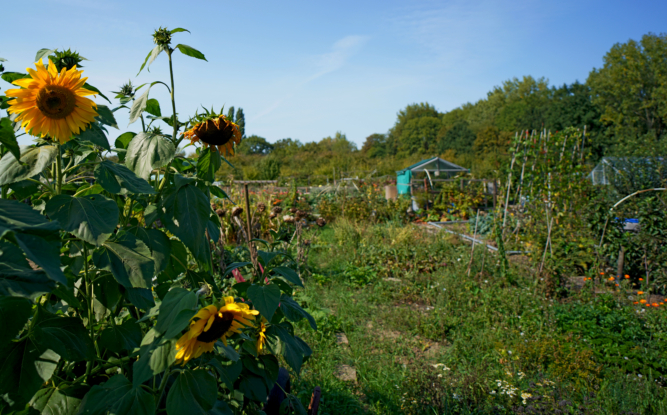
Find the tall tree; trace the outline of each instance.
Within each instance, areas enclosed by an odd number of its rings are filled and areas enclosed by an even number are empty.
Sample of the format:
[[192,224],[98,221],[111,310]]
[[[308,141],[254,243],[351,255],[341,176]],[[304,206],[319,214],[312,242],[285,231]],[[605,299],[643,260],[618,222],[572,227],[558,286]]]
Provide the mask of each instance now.
[[370,158],[383,157],[388,155],[387,142],[387,136],[383,134],[374,133],[367,137],[363,145],[362,144],[361,152],[365,155]]
[[629,151],[634,149],[646,152],[653,152],[652,146],[663,140],[666,133],[667,119],[667,34],[658,35],[650,33],[643,36],[640,42],[631,39],[626,43],[616,43],[604,57],[604,64],[602,68],[592,70],[587,81],[592,90],[593,102],[599,106],[602,113],[601,122],[610,127],[606,133],[615,138],[615,145],[623,147]]
[[245,137],[245,121],[243,109],[239,107],[236,113],[235,123],[238,125],[241,134],[244,139]]
[[235,110],[234,106],[231,106],[228,110],[227,119],[233,122],[234,122],[234,110]]
[[242,140],[237,149],[240,154],[258,154],[265,155],[270,153],[273,149],[273,145],[264,138],[256,135],[253,135],[249,137]]
[[[409,104],[405,109],[398,112],[397,115],[397,120],[395,124],[389,131],[387,141],[389,151],[392,155],[397,153],[400,146],[405,151],[406,148],[412,148],[414,145],[405,143],[401,146],[401,140],[406,126],[411,120],[424,117],[438,118],[440,115],[436,109],[431,105],[427,103]],[[406,138],[412,142],[413,137],[411,137],[414,131],[410,131],[404,138]],[[415,124],[414,122],[411,129],[414,130]]]

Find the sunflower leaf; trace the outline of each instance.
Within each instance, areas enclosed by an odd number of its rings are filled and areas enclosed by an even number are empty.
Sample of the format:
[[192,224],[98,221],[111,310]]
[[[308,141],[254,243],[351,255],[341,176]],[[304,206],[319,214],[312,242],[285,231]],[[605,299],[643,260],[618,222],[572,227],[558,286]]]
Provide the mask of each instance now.
[[161,117],[162,116],[160,107],[159,102],[158,100],[152,98],[147,101],[147,104],[145,110],[146,112],[157,117]]
[[184,44],[179,44],[174,48],[176,48],[182,53],[188,56],[207,61],[203,53],[202,53],[196,49]]
[[113,352],[118,353],[125,351],[131,351],[138,347],[141,342],[142,333],[140,325],[133,319],[129,319],[121,324],[107,327],[101,332],[100,339],[100,346]]
[[58,220],[65,230],[89,243],[99,246],[107,240],[118,224],[119,211],[116,202],[101,195],[97,194],[83,197],[74,197],[67,195],[57,195],[47,202],[45,212],[52,220]]
[[168,415],[188,414],[197,415],[208,415],[208,411],[212,409],[217,397],[217,386],[215,378],[206,370],[186,370],[181,372],[176,379],[167,396],[166,408]]
[[143,242],[130,233],[124,232],[117,237],[111,242],[105,242],[102,247],[94,252],[93,257],[93,261],[98,268],[110,271],[118,282],[126,288],[145,288],[151,286],[151,280],[154,274],[154,263],[149,249]]
[[[94,354],[94,346],[88,332],[79,318],[75,317],[58,317],[39,308],[37,320],[39,322],[35,325],[33,336],[35,342],[44,350],[50,347],[64,359],[70,361],[80,361],[93,358]],[[46,313],[44,317],[39,316]]]
[[12,401],[14,408],[22,408],[52,375],[60,358],[53,350],[45,350],[38,348],[30,338],[26,338],[21,341],[9,343],[0,348],[0,393]]
[[138,98],[134,101],[130,110],[130,116],[129,125],[137,121],[145,110],[147,106],[148,100],[148,96],[152,85],[149,85],[145,92]]
[[30,75],[24,73],[12,72],[4,72],[0,77],[2,79],[9,83],[13,83],[14,81],[19,79],[30,78]]
[[263,317],[270,321],[279,305],[280,301],[281,292],[278,286],[274,284],[264,285],[266,286],[253,285],[247,289],[248,298],[253,302],[254,307],[260,312]]
[[196,163],[197,175],[198,177],[206,182],[210,183],[215,180],[215,173],[218,171],[222,164],[219,151],[210,149],[212,147],[208,147],[201,151]]
[[160,337],[159,333],[152,328],[144,337],[141,341],[140,355],[140,359],[133,364],[133,384],[137,387],[152,377],[163,372],[175,361],[176,349],[175,350],[176,341],[167,339]]
[[29,300],[19,297],[1,296],[0,299],[0,320],[3,321],[3,329],[0,333],[0,345],[7,343],[18,335],[32,314],[32,304]]
[[[148,63],[148,66],[154,61],[163,49],[161,45],[157,45],[149,52],[137,75],[137,77]],[[150,63],[149,61],[150,58]],[[149,70],[148,68],[146,69]]]
[[125,166],[120,164],[114,163],[108,160],[105,160],[96,166],[94,173],[96,181],[107,191],[114,194],[125,194],[129,193],[136,194],[155,194],[153,187],[145,180],[137,176]]
[[12,123],[9,118],[2,118],[0,121],[0,143],[7,147],[7,148],[16,159],[20,159],[20,149],[17,142]]
[[107,137],[101,127],[96,123],[91,123],[86,129],[75,135],[78,139],[82,141],[86,141],[103,148],[106,150],[110,150],[110,148]]
[[170,34],[172,34],[180,32],[185,32],[192,33],[188,30],[183,28],[175,28],[170,31]]
[[75,397],[65,395],[59,390],[55,388],[46,388],[38,391],[31,400],[31,407],[37,410],[41,414],[75,415],[80,405],[81,401]]
[[41,62],[44,57],[46,57],[56,51],[57,50],[53,49],[44,48],[39,50],[36,54],[34,61],[37,62]]
[[96,119],[103,124],[113,127],[117,129],[119,128],[116,120],[114,116],[112,111],[107,106],[103,105],[97,105],[97,111],[98,115]]
[[85,83],[83,87],[84,88],[89,90],[95,92],[110,103],[111,105],[111,101],[97,88],[87,83]]
[[36,147],[21,147],[21,156],[20,161],[11,153],[5,154],[0,161],[0,186],[11,184],[38,175],[45,169],[51,166],[55,159],[57,151],[56,146],[47,145]]
[[[171,328],[180,312],[186,310],[195,310],[197,303],[197,295],[193,292],[188,291],[182,288],[177,287],[170,290],[165,296],[160,306],[160,311],[155,329],[161,334],[165,333],[167,329]],[[187,321],[184,326],[179,329],[181,330],[187,326]]]
[[158,134],[146,133],[138,133],[130,142],[128,146],[125,161],[126,166],[141,178],[147,180],[153,170],[167,165],[175,156],[175,148],[172,142]]
[[123,375],[119,373],[101,385],[93,386],[85,396],[80,406],[79,413],[90,415],[119,414],[151,415],[155,414],[156,407],[155,400],[152,394],[139,387],[133,387],[129,380]]

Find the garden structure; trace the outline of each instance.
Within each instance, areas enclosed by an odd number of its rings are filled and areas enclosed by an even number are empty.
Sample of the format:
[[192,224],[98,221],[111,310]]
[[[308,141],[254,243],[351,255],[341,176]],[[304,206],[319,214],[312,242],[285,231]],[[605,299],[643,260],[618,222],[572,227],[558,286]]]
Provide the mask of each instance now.
[[446,177],[450,177],[460,173],[466,173],[470,170],[438,157],[433,157],[428,159],[423,160],[397,172],[397,186],[399,195],[410,195],[412,192],[412,180],[416,173],[424,173],[433,188],[433,177],[437,177],[442,174]]

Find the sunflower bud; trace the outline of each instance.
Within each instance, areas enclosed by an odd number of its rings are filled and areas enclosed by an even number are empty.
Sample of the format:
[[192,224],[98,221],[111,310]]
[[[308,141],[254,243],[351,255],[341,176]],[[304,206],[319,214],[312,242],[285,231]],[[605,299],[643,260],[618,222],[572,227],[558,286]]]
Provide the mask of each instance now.
[[308,213],[302,210],[297,210],[295,216],[296,216],[296,220],[300,220],[306,217]]
[[243,209],[241,207],[237,206],[236,206],[232,209],[231,213],[233,217],[238,217],[243,213]]
[[216,213],[219,217],[219,218],[223,218],[225,216],[226,212],[226,211],[222,209],[218,209],[217,208]]
[[279,215],[283,211],[282,207],[278,206],[274,206],[271,211],[277,215]]
[[326,221],[323,217],[319,217],[316,221],[316,224],[320,227],[322,227],[326,225]]
[[298,209],[293,207],[294,208],[290,208],[289,211],[294,214],[296,214],[296,213]]
[[168,29],[160,27],[159,29],[155,30],[155,31],[153,35],[154,43],[160,46],[167,47],[170,45],[171,41],[171,33]]
[[65,51],[55,51],[54,54],[48,57],[51,62],[55,65],[58,72],[59,72],[64,68],[67,70],[69,70],[76,66],[76,67],[80,68],[84,67],[79,63],[86,58],[81,56],[76,52],[69,49]]
[[260,203],[257,204],[257,208],[258,212],[262,213],[266,210],[266,206],[265,204],[260,202]]
[[127,84],[123,84],[118,92],[115,93],[123,95],[129,97],[130,97],[134,95],[134,88],[130,81],[129,80]]

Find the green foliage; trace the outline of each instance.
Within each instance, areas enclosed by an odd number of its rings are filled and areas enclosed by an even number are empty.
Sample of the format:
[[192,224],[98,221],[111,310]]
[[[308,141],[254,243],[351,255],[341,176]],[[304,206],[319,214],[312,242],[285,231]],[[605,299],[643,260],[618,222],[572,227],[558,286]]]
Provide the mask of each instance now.
[[[62,144],[47,136],[18,150],[15,129],[9,117],[0,118],[0,284],[0,318],[4,321],[0,339],[0,413],[89,414],[254,414],[262,407],[276,380],[281,363],[298,373],[313,352],[292,324],[305,320],[316,331],[316,321],[292,295],[304,285],[289,243],[296,231],[283,229],[282,242],[267,243],[269,251],[258,251],[255,243],[234,249],[236,264],[224,263],[229,254],[220,235],[227,231],[216,212],[211,195],[228,200],[226,193],[212,184],[224,158],[210,147],[198,150],[196,160],[176,153],[184,138],[180,131],[190,123],[179,121],[177,114],[163,115],[165,108],[176,108],[175,100],[164,106],[148,95],[151,86],[174,84],[158,81],[135,88],[129,83],[116,94],[122,105],[134,101],[129,111],[132,122],[141,120],[141,132],[122,132],[113,144],[118,157],[106,157],[110,147],[106,127],[118,127],[112,110],[99,104],[97,120]],[[142,69],[165,51],[171,64],[173,51],[205,61],[203,53],[181,43],[171,48],[172,35],[187,30],[159,28],[153,37],[157,45],[148,55]],[[176,361],[182,342],[191,340],[210,348],[204,353],[183,355]],[[200,310],[215,308],[216,325],[202,326]],[[280,172],[280,161],[265,164],[264,174],[275,178]],[[55,55],[64,66],[81,57],[69,51]],[[233,284],[232,269],[248,273],[248,282]],[[174,129],[166,135],[153,123],[159,119]],[[348,144],[344,136],[329,140],[332,147]],[[197,323],[201,330],[192,340],[188,333]],[[3,80],[15,80],[24,75],[3,74]],[[38,60],[53,52],[44,48],[38,52]],[[294,396],[288,394],[291,407],[300,408]],[[242,123],[245,117],[239,107],[235,121]],[[237,317],[233,333],[228,315]],[[135,92],[144,86],[145,94],[135,99]],[[227,305],[238,314],[219,311]]]

